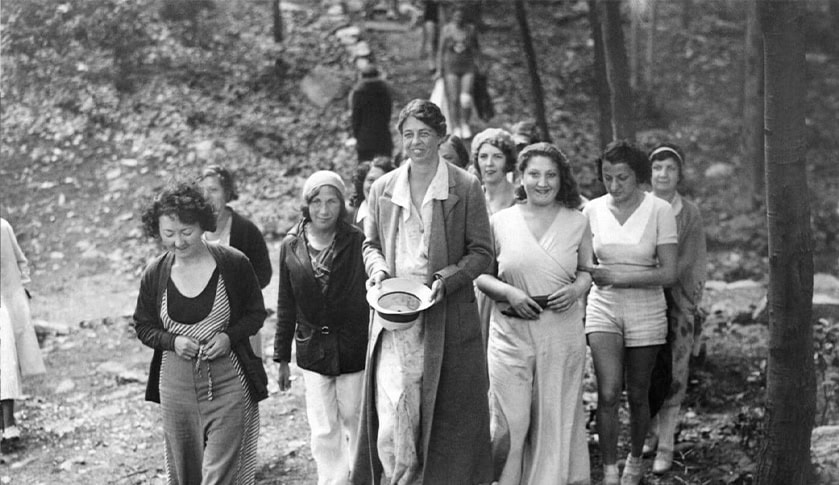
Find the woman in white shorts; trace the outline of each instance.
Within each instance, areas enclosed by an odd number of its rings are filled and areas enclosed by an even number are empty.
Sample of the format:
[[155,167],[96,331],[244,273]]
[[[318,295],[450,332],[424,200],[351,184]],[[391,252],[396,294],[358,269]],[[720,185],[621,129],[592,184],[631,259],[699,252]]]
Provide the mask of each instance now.
[[[598,174],[608,193],[587,203],[582,213],[588,217],[593,237],[593,247],[597,264],[592,270],[593,287],[589,296],[586,312],[586,334],[592,353],[598,385],[597,425],[604,472],[603,485],[632,485],[640,483],[643,476],[642,448],[650,419],[648,396],[651,374],[657,354],[667,335],[666,305],[662,287],[672,285],[676,280],[677,236],[675,215],[670,205],[643,190],[642,185],[650,181],[650,165],[645,153],[627,141],[619,140],[609,144],[597,162]],[[622,478],[618,481],[617,445],[620,426],[618,414],[625,375],[630,414],[631,453],[627,459]]]

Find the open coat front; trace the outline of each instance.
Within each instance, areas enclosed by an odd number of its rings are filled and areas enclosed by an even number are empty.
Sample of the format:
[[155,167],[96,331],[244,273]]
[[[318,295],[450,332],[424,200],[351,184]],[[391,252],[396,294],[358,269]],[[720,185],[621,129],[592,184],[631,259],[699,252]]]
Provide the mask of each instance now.
[[[448,200],[434,200],[429,250],[429,270],[426,283],[430,287],[435,278],[443,278],[445,286],[445,298],[427,310],[425,315],[424,358],[421,411],[422,423],[420,450],[423,464],[422,483],[428,485],[489,483],[492,479],[491,452],[487,395],[488,383],[486,363],[472,281],[490,265],[494,257],[484,197],[477,179],[462,170],[447,164],[449,183]],[[392,202],[393,188],[399,172],[408,169],[409,163],[377,180],[371,189],[369,199],[370,215],[365,222],[364,260],[368,276],[379,270],[395,275],[395,254],[396,234],[401,208]],[[377,484],[381,481],[382,468],[377,452],[378,424],[375,399],[375,366],[371,359],[376,355],[382,330],[378,323],[373,323],[368,351],[359,441],[351,482],[357,485]]]

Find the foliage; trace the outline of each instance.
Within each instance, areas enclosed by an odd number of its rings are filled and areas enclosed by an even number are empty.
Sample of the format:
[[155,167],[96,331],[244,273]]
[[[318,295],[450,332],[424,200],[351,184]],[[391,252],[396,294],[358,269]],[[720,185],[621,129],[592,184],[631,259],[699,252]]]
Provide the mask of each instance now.
[[814,354],[818,388],[817,395],[817,402],[816,425],[823,425],[830,424],[833,418],[839,414],[839,320],[822,318],[817,321],[814,327],[814,341],[815,345]]

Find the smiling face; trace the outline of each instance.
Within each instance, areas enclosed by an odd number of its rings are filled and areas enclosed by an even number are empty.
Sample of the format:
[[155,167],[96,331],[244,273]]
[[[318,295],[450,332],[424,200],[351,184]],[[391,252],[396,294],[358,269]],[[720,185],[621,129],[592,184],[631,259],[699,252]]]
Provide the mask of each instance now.
[[177,217],[166,215],[159,216],[159,228],[161,241],[165,249],[174,253],[176,257],[186,258],[197,255],[203,247],[203,242],[202,238],[203,232],[198,222],[191,224],[186,224],[180,221]]
[[477,156],[478,163],[484,183],[492,185],[500,182],[506,178],[505,165],[506,167],[506,158],[503,152],[498,148],[489,143],[485,143],[480,146]]
[[636,175],[627,163],[614,163],[604,160],[602,163],[602,170],[603,182],[607,191],[616,203],[620,203],[629,201],[635,196],[635,192],[640,190]]
[[433,128],[414,117],[408,117],[403,124],[401,133],[402,139],[403,149],[412,162],[420,164],[432,164],[437,160],[440,137]]
[[308,204],[308,208],[309,214],[313,228],[320,231],[332,231],[336,226],[341,213],[343,202],[338,191],[334,187],[325,185],[319,188]]
[[678,162],[673,158],[668,158],[663,160],[657,160],[653,161],[651,167],[652,173],[651,182],[654,193],[659,196],[669,196],[676,192],[677,186],[680,179],[680,171]]
[[529,160],[522,176],[522,183],[527,199],[528,204],[540,206],[550,205],[555,203],[560,189],[560,170],[558,166],[551,158],[544,156],[536,155]]
[[373,183],[385,173],[380,167],[372,166],[369,170],[363,182],[363,192],[365,201],[369,195],[370,189]]
[[222,185],[219,177],[215,176],[207,176],[202,179],[199,184],[204,196],[211,205],[216,213],[217,215],[224,208],[227,202],[227,195]]

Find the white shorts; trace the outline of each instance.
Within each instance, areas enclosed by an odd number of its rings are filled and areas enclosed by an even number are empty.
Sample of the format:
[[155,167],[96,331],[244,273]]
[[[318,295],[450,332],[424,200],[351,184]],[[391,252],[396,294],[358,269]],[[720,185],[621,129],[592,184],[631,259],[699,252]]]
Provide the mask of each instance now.
[[601,288],[593,286],[587,301],[585,329],[587,335],[596,332],[601,332],[619,334],[623,336],[625,347],[637,347],[661,345],[666,342],[667,333],[666,302],[662,288]]

